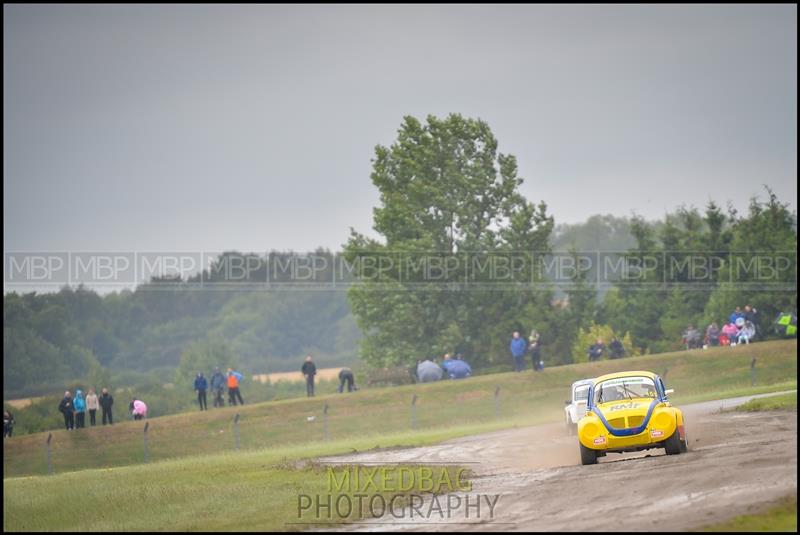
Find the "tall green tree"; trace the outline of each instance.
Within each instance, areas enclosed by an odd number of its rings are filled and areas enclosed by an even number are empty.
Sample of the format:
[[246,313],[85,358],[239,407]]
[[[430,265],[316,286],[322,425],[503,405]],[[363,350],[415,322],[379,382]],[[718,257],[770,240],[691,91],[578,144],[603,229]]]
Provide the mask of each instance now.
[[[391,147],[376,146],[371,179],[380,192],[380,205],[374,209],[374,229],[381,237],[376,240],[354,231],[345,247],[346,258],[354,266],[360,282],[350,289],[348,298],[364,337],[361,342],[361,356],[374,365],[411,364],[417,359],[458,349],[475,363],[504,362],[510,331],[532,321],[523,317],[526,307],[538,301],[539,307],[549,307],[549,301],[530,284],[538,279],[535,252],[546,252],[553,223],[544,203],[533,204],[520,195],[516,157],[498,152],[498,143],[486,122],[453,114],[443,119],[428,115],[425,124],[410,116],[404,118],[395,143]],[[452,270],[436,285],[423,273],[406,267],[438,256],[444,263],[452,261]],[[377,257],[391,267],[376,273],[371,267]],[[511,264],[517,269],[503,270]]]

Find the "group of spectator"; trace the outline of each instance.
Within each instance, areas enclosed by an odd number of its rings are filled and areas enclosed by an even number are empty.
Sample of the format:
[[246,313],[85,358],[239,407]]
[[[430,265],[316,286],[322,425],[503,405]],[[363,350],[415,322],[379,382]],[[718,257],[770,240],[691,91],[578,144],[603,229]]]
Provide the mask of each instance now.
[[[113,396],[109,393],[107,388],[103,388],[100,396],[97,396],[94,389],[90,388],[84,399],[82,389],[77,389],[74,398],[70,391],[66,391],[58,407],[64,418],[65,426],[68,431],[85,427],[85,414],[89,412],[90,426],[96,426],[96,415],[98,408],[102,410],[102,425],[113,424],[112,408],[114,401]],[[132,398],[130,409],[135,418],[139,413],[142,417],[146,416],[146,407],[143,402],[139,401],[144,407],[137,407],[134,413],[134,404],[137,400]]]
[[[301,371],[306,381],[307,393],[307,397],[314,397],[315,393],[315,377],[317,373],[316,366],[311,355],[307,355],[305,361],[301,367]],[[343,393],[346,384],[348,392],[353,392],[359,390],[355,383],[355,376],[352,370],[347,367],[343,367],[338,374],[339,383],[338,392]]]
[[[240,385],[243,375],[229,367],[226,374],[222,374],[219,367],[215,367],[214,372],[210,379],[210,388],[214,397],[213,404],[214,407],[224,407],[225,403],[224,398],[224,390],[227,385],[228,390],[229,404],[236,407],[237,403],[244,406],[244,402],[240,390]],[[207,391],[209,388],[209,382],[201,371],[198,373],[194,381],[194,389],[197,394],[197,399],[200,406],[200,410],[208,410],[207,405]]]
[[[715,321],[707,327],[704,337],[691,323],[683,334],[683,341],[688,349],[722,346],[732,346],[753,341],[757,333],[756,309],[748,303],[743,309],[737,306],[721,329]],[[102,425],[113,424],[112,408],[114,400],[107,388],[103,388],[100,397],[90,388],[84,399],[83,390],[77,389],[74,398],[70,391],[66,391],[58,407],[64,418],[66,430],[71,430],[85,427],[85,413],[89,413],[90,426],[96,426],[96,413],[99,408],[102,412]],[[413,374],[417,382],[423,383],[437,381],[444,378],[459,379],[468,377],[473,373],[470,366],[459,352],[453,358],[449,353],[443,356],[441,366],[433,359],[418,360]],[[540,335],[536,330],[532,330],[528,339],[522,338],[519,331],[513,332],[509,347],[513,360],[514,371],[519,372],[525,370],[525,357],[530,353],[534,372],[544,368],[541,352]],[[225,407],[224,390],[227,385],[230,405],[245,404],[239,389],[242,374],[230,368],[223,375],[218,366],[210,378],[210,388],[214,396],[213,407]],[[614,336],[607,347],[601,337],[587,349],[589,361],[597,361],[607,355],[611,359],[625,357],[624,345]],[[317,371],[312,356],[308,355],[300,369],[306,380],[308,398],[314,396],[314,384]],[[209,384],[203,373],[199,371],[193,383],[201,410],[207,410],[207,392]],[[343,393],[346,384],[348,392],[358,390],[352,370],[345,367],[340,370],[338,392]],[[146,418],[148,408],[144,402],[134,397],[129,404],[129,411],[136,421]],[[15,418],[9,411],[4,411],[4,437],[11,437]]]
[[739,344],[748,344],[754,340],[757,334],[757,310],[748,303],[742,310],[738,305],[729,317],[727,322],[720,328],[716,322],[712,322],[706,329],[704,337],[691,323],[683,334],[683,342],[687,349],[691,349],[724,346],[735,346]]
[[527,340],[522,338],[519,331],[513,331],[509,348],[512,356],[514,371],[521,372],[526,368],[525,359],[527,354],[531,354],[532,367],[534,371],[540,371],[544,369],[544,364],[542,359],[540,334],[534,328],[531,332]]
[[599,360],[606,355],[611,359],[617,359],[625,356],[625,351],[623,343],[616,337],[612,337],[611,341],[606,347],[603,338],[597,338],[596,342],[590,346],[587,352],[589,361],[591,362]]
[[464,359],[462,354],[458,353],[454,356],[448,353],[442,357],[441,365],[436,362],[436,359],[421,359],[417,361],[417,366],[413,373],[416,382],[423,383],[438,381],[445,378],[452,379],[463,379],[472,375],[472,370],[470,366]]

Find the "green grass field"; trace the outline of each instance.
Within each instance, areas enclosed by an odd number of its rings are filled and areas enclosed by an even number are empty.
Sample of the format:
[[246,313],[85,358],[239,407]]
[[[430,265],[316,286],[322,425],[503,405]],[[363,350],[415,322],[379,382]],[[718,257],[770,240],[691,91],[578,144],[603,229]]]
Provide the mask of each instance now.
[[796,495],[786,498],[780,503],[759,514],[739,516],[723,523],[707,527],[703,531],[718,532],[797,532],[797,499]]
[[[501,374],[431,384],[367,390],[312,399],[278,401],[239,407],[242,451],[235,452],[231,421],[238,408],[229,408],[149,419],[150,464],[143,464],[142,422],[126,422],[112,426],[53,432],[53,460],[56,476],[46,476],[46,465],[45,432],[4,440],[4,530],[290,530],[306,528],[297,512],[297,494],[326,493],[326,475],[313,467],[298,468],[294,461],[379,447],[415,446],[485,431],[559,420],[571,381],[625,369],[647,369],[663,374],[677,404],[796,387],[796,341],[780,341],[711,350],[674,353],[552,368],[541,373]],[[322,411],[329,404],[329,441],[325,438]],[[416,395],[416,429],[411,429],[411,396]],[[500,417],[495,416],[494,391],[500,385]],[[751,358],[756,357],[756,386],[751,385]]]
[[[342,443],[285,450],[207,455],[136,466],[86,470],[47,477],[29,477],[4,480],[4,531],[291,531],[367,517],[368,507],[364,505],[360,516],[355,505],[336,507],[328,509],[299,508],[309,502],[301,502],[300,494],[311,497],[321,496],[323,504],[329,497],[334,505],[341,494],[352,498],[360,490],[354,487],[342,492],[331,486],[326,470],[312,465],[300,468],[285,464],[288,457],[304,456],[311,457],[341,451]],[[412,493],[420,494],[426,490],[415,480],[414,488],[406,492],[393,491],[384,486],[375,491],[371,486],[365,493],[370,497],[380,493],[389,502],[394,495],[402,497]],[[444,467],[452,481],[457,481],[456,467]]]
[[797,392],[787,394],[779,395],[766,398],[753,399],[737,407],[736,410],[748,412],[779,410],[797,411]]
[[[560,420],[571,381],[627,369],[647,369],[664,375],[666,384],[676,390],[672,400],[678,404],[743,394],[796,388],[797,341],[776,341],[735,347],[680,352],[550,368],[542,372],[506,373],[474,377],[466,380],[363,390],[350,394],[337,394],[308,399],[295,399],[153,418],[149,420],[148,443],[150,461],[233,451],[235,444],[233,418],[239,412],[240,445],[243,450],[294,447],[326,439],[323,408],[328,403],[328,436],[333,441],[370,436],[380,437],[381,447],[404,443],[393,437],[410,437],[412,396],[416,395],[416,430],[423,432],[419,437],[468,434],[483,430]],[[110,427],[87,428],[70,432],[59,430],[52,433],[52,458],[55,473],[93,468],[116,467],[140,463],[144,461],[142,422],[125,421]],[[15,437],[4,441],[4,477],[47,474],[46,432]],[[756,387],[751,386],[750,364],[754,356],[756,360]],[[495,413],[494,391],[499,386],[499,417]]]

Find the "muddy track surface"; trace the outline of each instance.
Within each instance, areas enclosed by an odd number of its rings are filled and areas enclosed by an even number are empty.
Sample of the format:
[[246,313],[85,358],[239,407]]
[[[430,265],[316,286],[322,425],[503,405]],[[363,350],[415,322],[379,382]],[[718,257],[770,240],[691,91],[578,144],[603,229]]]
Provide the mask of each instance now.
[[755,413],[721,412],[749,398],[684,405],[690,452],[667,457],[661,449],[632,454],[609,454],[593,466],[581,466],[576,438],[567,435],[561,423],[502,431],[457,439],[429,447],[379,451],[319,460],[324,463],[337,464],[425,463],[462,462],[474,472],[471,495],[499,496],[490,517],[489,505],[483,503],[479,518],[476,510],[461,507],[451,511],[450,518],[425,504],[420,508],[424,515],[384,516],[347,526],[348,531],[419,530],[466,531],[471,530],[536,531],[638,531],[687,530],[761,510],[767,505],[787,495],[797,495],[797,413],[784,411]]

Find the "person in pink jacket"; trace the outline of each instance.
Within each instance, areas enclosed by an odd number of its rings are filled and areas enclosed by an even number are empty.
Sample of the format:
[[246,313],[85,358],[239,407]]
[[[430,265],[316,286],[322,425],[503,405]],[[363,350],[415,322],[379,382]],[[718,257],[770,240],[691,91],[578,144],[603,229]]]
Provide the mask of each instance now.
[[735,324],[731,323],[726,323],[722,329],[722,333],[725,334],[730,341],[731,345],[735,345],[738,335],[738,329]]
[[147,417],[147,406],[143,401],[133,398],[129,407],[131,412],[133,415],[135,420],[141,420]]

